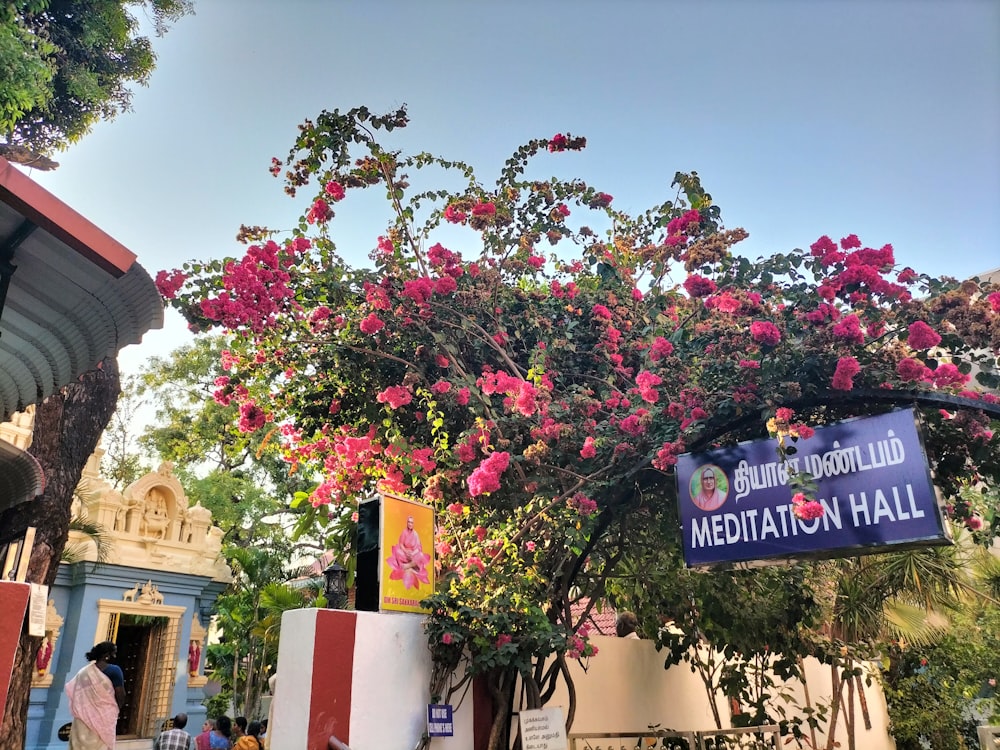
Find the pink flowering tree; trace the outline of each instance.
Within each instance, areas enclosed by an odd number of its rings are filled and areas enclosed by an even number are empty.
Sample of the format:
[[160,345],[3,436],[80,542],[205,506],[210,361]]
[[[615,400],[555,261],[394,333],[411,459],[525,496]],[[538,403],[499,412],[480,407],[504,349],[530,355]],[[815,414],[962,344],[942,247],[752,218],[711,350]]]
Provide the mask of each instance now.
[[[481,183],[467,164],[389,150],[377,140],[407,123],[404,110],[377,117],[363,108],[323,114],[305,123],[287,159],[271,162],[291,197],[305,197],[303,218],[290,236],[244,226],[242,257],[161,272],[159,287],[198,332],[222,328],[232,339],[215,398],[239,405],[239,430],[268,432],[267,447],[283,454],[290,471],[312,478],[313,490],[302,494],[303,526],[315,532],[348,523],[359,499],[383,489],[421,499],[437,508],[436,560],[442,584],[429,603],[428,640],[438,668],[431,695],[441,698],[473,674],[486,677],[497,709],[490,747],[501,748],[509,722],[515,677],[524,678],[527,706],[543,705],[571,661],[594,655],[576,603],[599,600],[622,561],[636,562],[629,540],[655,529],[661,546],[677,549],[673,469],[677,454],[767,434],[768,422],[793,445],[819,423],[916,402],[922,406],[937,481],[951,495],[972,479],[990,485],[998,476],[995,376],[1000,335],[1000,292],[982,283],[933,280],[897,263],[892,248],[868,249],[853,234],[838,242],[822,237],[810,249],[753,261],[731,252],[747,233],[726,227],[695,174],[676,174],[676,195],[635,216],[615,209],[612,196],[578,180],[541,179],[532,173],[585,146],[585,139],[563,134],[531,140],[509,158],[494,185]],[[371,231],[370,268],[352,268],[339,257],[332,234],[338,216],[365,189],[384,192],[391,219]],[[812,512],[806,477],[789,498],[804,515]]]

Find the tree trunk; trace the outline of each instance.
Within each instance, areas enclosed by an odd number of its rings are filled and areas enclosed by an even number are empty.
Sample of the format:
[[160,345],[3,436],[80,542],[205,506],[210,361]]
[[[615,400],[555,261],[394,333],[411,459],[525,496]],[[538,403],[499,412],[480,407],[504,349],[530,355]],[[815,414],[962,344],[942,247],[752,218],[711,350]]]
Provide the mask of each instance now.
[[835,661],[831,666],[832,701],[831,712],[828,728],[828,737],[826,750],[833,750],[836,745],[835,735],[840,711],[843,686],[840,676],[838,664]]
[[[27,581],[51,586],[56,576],[59,561],[68,537],[72,498],[82,472],[113,412],[120,390],[117,361],[107,358],[97,367],[37,405],[31,452],[41,465],[45,476],[45,490],[39,498],[14,507],[0,515],[0,543],[22,538],[28,526],[36,527],[36,534],[27,574]],[[31,681],[36,655],[42,639],[22,633],[10,685],[5,716],[0,729],[0,748],[15,748],[24,746]]]

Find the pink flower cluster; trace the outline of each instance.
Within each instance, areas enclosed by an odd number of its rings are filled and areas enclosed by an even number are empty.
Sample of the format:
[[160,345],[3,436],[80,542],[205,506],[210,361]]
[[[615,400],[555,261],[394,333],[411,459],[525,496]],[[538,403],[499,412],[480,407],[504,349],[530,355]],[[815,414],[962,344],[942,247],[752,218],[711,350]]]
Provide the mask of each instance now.
[[267,420],[267,415],[256,404],[253,400],[248,400],[240,404],[239,411],[238,429],[242,432],[246,433],[253,432],[263,427]]
[[795,516],[802,520],[813,520],[822,517],[825,511],[821,503],[814,500],[808,500],[803,493],[796,493],[792,499],[792,511]]
[[851,314],[846,316],[838,323],[832,329],[834,335],[850,344],[855,344],[859,345],[864,344],[865,339],[859,318],[856,314]]
[[647,370],[643,370],[636,376],[635,381],[638,387],[640,396],[646,403],[653,403],[658,402],[659,394],[655,387],[662,383],[662,378]]
[[345,196],[345,191],[342,185],[336,181],[329,181],[325,187],[325,192],[336,202],[342,200]]
[[187,277],[182,271],[175,269],[171,271],[162,270],[157,273],[155,280],[155,284],[158,291],[165,299],[174,299],[177,293],[183,285]]
[[922,321],[916,321],[909,326],[908,333],[907,343],[913,350],[925,350],[937,346],[941,341],[941,336],[926,323]]
[[451,204],[446,207],[443,215],[447,222],[455,224],[463,224],[467,219],[467,214],[456,206]]
[[589,436],[585,438],[583,446],[580,451],[580,457],[587,459],[592,458],[596,456],[596,452],[595,437]]
[[531,416],[540,410],[538,401],[540,393],[539,389],[532,383],[510,375],[502,371],[493,371],[485,367],[483,375],[477,380],[477,384],[484,394],[490,395],[500,393],[505,394],[504,406],[525,416]]
[[674,350],[673,344],[662,336],[658,336],[653,341],[649,349],[649,359],[654,362],[658,361],[672,354]]
[[759,343],[769,346],[775,346],[781,341],[781,332],[774,324],[768,321],[754,321],[750,326],[750,332],[753,339]]
[[575,493],[568,501],[569,506],[577,511],[581,516],[588,516],[595,512],[598,507],[596,502],[582,493]]
[[510,461],[510,453],[497,451],[493,453],[483,461],[479,465],[468,478],[467,482],[470,496],[475,497],[493,492],[499,489],[501,476],[508,468]]
[[993,312],[1000,314],[1000,292],[992,292],[987,296],[987,300]]
[[664,442],[652,462],[653,467],[662,471],[666,471],[677,463],[677,456],[684,452],[684,445],[683,441],[679,440],[675,442]]
[[307,222],[311,224],[318,223],[322,224],[327,222],[333,217],[333,213],[326,201],[321,198],[317,198],[306,215]]
[[696,298],[706,297],[712,294],[716,291],[717,287],[716,283],[712,280],[698,274],[690,274],[683,284],[685,289],[691,297]]
[[861,370],[859,363],[854,357],[847,356],[839,358],[832,381],[832,388],[836,390],[842,390],[847,391],[852,390],[854,386],[853,379]]
[[699,210],[691,209],[681,216],[670,220],[667,226],[667,236],[664,241],[667,246],[676,246],[685,244],[689,239],[688,235],[692,233],[689,228],[700,223],[701,219]]
[[362,332],[366,334],[373,335],[382,329],[385,324],[375,313],[371,313],[360,322],[359,327]]
[[390,386],[375,396],[379,403],[388,403],[391,409],[397,409],[412,402],[413,395],[411,391],[408,387],[402,386]]
[[853,302],[865,300],[870,292],[887,298],[905,300],[910,299],[910,294],[902,284],[912,281],[911,276],[901,272],[898,283],[891,282],[884,277],[895,264],[893,247],[887,244],[880,249],[862,248],[858,237],[852,234],[842,239],[839,247],[827,236],[822,237],[810,246],[811,254],[819,260],[821,265],[826,267],[842,264],[840,270],[821,283],[818,289],[819,295],[830,302],[838,295]]
[[274,241],[269,241],[262,246],[251,246],[242,260],[238,262],[232,261],[226,264],[222,279],[224,291],[214,298],[204,298],[200,304],[202,313],[211,320],[218,321],[232,331],[244,326],[259,334],[274,321],[278,313],[293,306],[294,294],[289,284],[291,277],[287,269],[293,265],[297,254],[310,246],[308,240],[298,239],[287,244],[284,251]]

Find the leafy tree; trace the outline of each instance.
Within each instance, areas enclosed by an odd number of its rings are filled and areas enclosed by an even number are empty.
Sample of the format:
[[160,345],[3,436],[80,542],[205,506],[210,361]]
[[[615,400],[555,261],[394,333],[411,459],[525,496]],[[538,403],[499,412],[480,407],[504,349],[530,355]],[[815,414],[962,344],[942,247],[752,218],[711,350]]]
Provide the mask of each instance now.
[[137,445],[138,435],[136,428],[140,418],[140,413],[146,404],[140,393],[140,384],[135,376],[129,376],[123,381],[121,394],[110,422],[102,438],[102,446],[105,451],[101,464],[102,475],[108,479],[114,487],[120,491],[152,470],[149,462]]
[[222,402],[213,398],[217,380],[226,376],[220,362],[227,345],[224,339],[205,337],[188,346],[180,347],[165,358],[153,357],[140,376],[137,393],[150,399],[155,407],[155,419],[144,431],[140,441],[145,450],[173,462],[191,496],[212,511],[214,520],[226,533],[226,539],[235,544],[245,544],[262,535],[261,519],[271,517],[282,511],[303,483],[288,475],[284,464],[274,453],[262,449],[275,437],[273,427],[243,433],[234,427],[240,413],[236,404]]
[[[804,426],[887,410],[900,401],[922,405],[932,466],[941,490],[952,496],[968,475],[996,484],[998,440],[990,430],[998,396],[966,390],[974,364],[980,385],[993,389],[1000,345],[1000,294],[987,284],[935,280],[897,265],[892,247],[866,248],[855,235],[754,261],[732,253],[746,232],[727,228],[695,173],[675,175],[676,195],[635,216],[611,208],[612,197],[579,180],[547,179],[529,174],[532,162],[584,147],[585,139],[564,134],[531,140],[507,161],[495,186],[482,184],[469,166],[423,154],[408,156],[381,146],[374,134],[406,125],[405,110],[376,117],[363,107],[305,122],[287,160],[286,191],[294,196],[315,181],[319,184],[294,235],[280,243],[266,229],[244,228],[245,256],[159,274],[158,285],[197,329],[225,328],[233,337],[219,396],[239,405],[238,427],[247,433],[277,425],[280,440],[270,444],[314,489],[301,495],[309,519],[341,518],[377,487],[422,498],[438,509],[437,559],[444,573],[440,590],[429,599],[428,641],[438,667],[431,695],[445,694],[463,649],[493,690],[495,718],[489,746],[500,748],[509,731],[516,677],[523,678],[527,708],[545,704],[570,660],[595,652],[571,615],[571,603],[581,595],[599,599],[629,553],[627,530],[647,523],[663,547],[678,549],[677,524],[665,523],[676,501],[673,468],[678,453],[763,436],[778,407]],[[374,243],[371,269],[350,268],[339,256],[327,230],[350,190],[382,187],[395,219]],[[456,189],[437,189],[423,170],[448,170],[463,183]],[[472,248],[469,258],[434,241],[447,235]]]
[[[49,586],[53,584],[71,523],[71,503],[84,467],[97,445],[100,435],[110,419],[120,388],[117,362],[106,358],[97,369],[89,371],[36,406],[31,452],[39,461],[47,479],[43,494],[30,503],[23,503],[0,514],[0,544],[22,538],[30,525],[37,529],[28,570],[28,579]],[[0,747],[24,747],[31,679],[41,638],[23,632],[12,672],[6,710],[0,730]]]
[[133,13],[137,8],[150,13],[157,33],[163,34],[171,23],[192,10],[191,0],[142,0],[133,3],[120,0],[21,0],[6,4],[0,14],[0,130],[7,141],[0,145],[0,152],[8,158],[42,168],[52,168],[57,165],[44,157],[84,136],[99,120],[110,120],[130,107],[133,83],[146,84],[156,61],[149,38],[139,34],[140,21]]
[[281,614],[285,611],[306,606],[310,603],[307,589],[291,587],[286,583],[288,548],[257,546],[227,549],[227,559],[234,572],[234,583],[216,602],[217,623],[221,631],[221,642],[208,646],[208,658],[225,692],[231,692],[236,713],[252,717],[260,715],[260,699],[276,664]]

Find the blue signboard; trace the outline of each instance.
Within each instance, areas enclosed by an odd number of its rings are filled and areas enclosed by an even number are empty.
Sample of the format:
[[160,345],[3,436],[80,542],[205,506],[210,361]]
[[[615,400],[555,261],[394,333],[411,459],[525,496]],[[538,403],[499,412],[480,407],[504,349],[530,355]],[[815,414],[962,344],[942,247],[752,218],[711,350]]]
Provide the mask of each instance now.
[[[676,472],[685,561],[689,567],[724,565],[754,561],[841,556],[869,552],[896,545],[919,546],[949,543],[913,411],[908,409],[871,417],[853,419],[815,429],[815,436],[795,442],[797,450],[783,465],[778,458],[776,439],[749,442],[704,453],[679,455]],[[788,485],[788,469],[810,473],[819,486],[814,498],[824,509],[823,516],[805,521],[793,515],[792,492]]]
[[433,737],[437,736],[446,737],[454,736],[453,712],[453,707],[448,704],[428,704],[427,711],[427,730],[428,736]]

